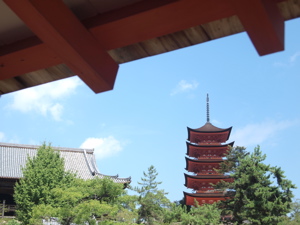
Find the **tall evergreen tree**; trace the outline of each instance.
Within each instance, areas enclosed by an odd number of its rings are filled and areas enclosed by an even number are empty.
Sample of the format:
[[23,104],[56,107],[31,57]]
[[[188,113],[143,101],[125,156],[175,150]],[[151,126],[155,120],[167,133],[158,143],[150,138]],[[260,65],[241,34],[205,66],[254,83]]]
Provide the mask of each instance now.
[[18,220],[23,222],[21,224],[29,224],[29,221],[32,215],[32,209],[34,205],[45,204],[55,205],[55,199],[50,191],[54,188],[61,187],[67,185],[71,183],[75,176],[69,173],[64,171],[64,160],[60,158],[59,153],[54,151],[51,146],[44,143],[37,151],[37,155],[32,158],[28,158],[25,168],[22,169],[23,173],[23,177],[16,185],[14,191],[15,191],[14,198],[16,202],[17,206],[17,212],[16,210]]
[[137,183],[142,187],[135,187],[134,189],[139,195],[138,201],[140,206],[138,210],[139,222],[144,221],[151,225],[156,221],[162,221],[163,219],[164,207],[169,206],[171,202],[164,196],[168,193],[158,189],[158,185],[162,183],[157,181],[156,180],[158,174],[154,166],[152,164],[148,169],[147,173],[143,172],[144,177],[141,178],[141,182]]
[[231,176],[234,178],[234,183],[228,184],[227,188],[233,189],[235,194],[234,197],[220,203],[221,207],[223,210],[223,214],[227,215],[231,213],[235,222],[241,225],[244,221],[248,221],[252,224],[278,224],[290,210],[293,195],[291,189],[295,188],[291,181],[285,178],[284,173],[280,167],[273,167],[263,163],[267,155],[263,155],[258,146],[252,154],[243,154],[237,158],[237,162],[233,168]]

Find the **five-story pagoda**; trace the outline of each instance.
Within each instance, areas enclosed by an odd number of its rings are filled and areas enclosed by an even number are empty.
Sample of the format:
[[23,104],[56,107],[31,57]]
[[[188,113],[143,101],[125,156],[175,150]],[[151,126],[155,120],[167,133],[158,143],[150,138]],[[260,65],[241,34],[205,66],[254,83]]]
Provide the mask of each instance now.
[[229,149],[229,148],[233,146],[233,142],[227,144],[225,143],[229,138],[232,127],[226,129],[222,129],[214,126],[210,123],[209,114],[209,99],[207,94],[207,122],[201,127],[197,129],[192,129],[188,127],[188,139],[186,143],[187,145],[186,170],[194,175],[185,174],[185,186],[194,190],[193,193],[184,192],[184,200],[186,205],[194,205],[194,200],[198,201],[199,205],[205,204],[206,203],[211,204],[220,200],[225,200],[224,191],[215,189],[212,184],[216,184],[221,180],[229,182],[233,180],[230,177],[219,173],[214,169],[220,169],[220,163],[224,161],[224,157]]

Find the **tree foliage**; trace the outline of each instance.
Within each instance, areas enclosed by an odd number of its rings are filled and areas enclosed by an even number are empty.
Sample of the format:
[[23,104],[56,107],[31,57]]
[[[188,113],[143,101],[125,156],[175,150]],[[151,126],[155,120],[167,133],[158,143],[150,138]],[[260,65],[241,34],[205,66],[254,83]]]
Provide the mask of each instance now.
[[28,158],[25,168],[22,168],[23,176],[20,180],[16,185],[14,191],[15,191],[14,198],[18,207],[16,212],[18,220],[23,222],[21,224],[29,224],[29,221],[32,216],[32,210],[35,205],[43,204],[56,205],[56,200],[51,191],[53,188],[62,187],[67,185],[71,183],[75,176],[69,173],[64,171],[64,160],[60,158],[59,153],[54,151],[51,146],[44,143],[38,150],[36,156],[32,158]]
[[176,204],[177,203],[172,203],[170,208],[165,210],[164,218],[164,222],[167,224],[176,223],[180,222],[179,223],[183,225],[200,225],[215,224],[219,224],[220,220],[220,216],[221,210],[217,207],[216,203],[212,204],[210,204],[198,205],[198,201],[195,201],[195,205],[190,208],[188,211],[186,205]]
[[139,215],[138,222],[146,222],[151,225],[156,221],[163,221],[164,209],[165,208],[170,205],[170,201],[166,197],[167,193],[162,190],[158,190],[158,185],[162,183],[157,181],[156,180],[158,174],[156,170],[152,164],[147,172],[143,172],[144,177],[141,178],[141,182],[137,183],[142,187],[137,187],[133,188],[139,195],[138,202],[140,207],[138,209],[138,217]]
[[300,199],[296,199],[295,201],[291,203],[291,210],[289,216],[285,216],[280,224],[281,225],[300,225]]
[[[171,204],[166,196],[166,192],[158,188],[161,182],[156,181],[158,174],[154,166],[150,166],[147,172],[144,172],[138,187],[132,188],[138,195],[129,195],[123,190],[123,185],[114,183],[110,178],[86,180],[79,179],[74,175],[64,171],[64,162],[51,147],[44,144],[38,151],[36,157],[29,158],[23,172],[24,176],[15,187],[15,199],[18,207],[17,218],[25,225],[34,225],[41,224],[41,219],[48,220],[55,218],[61,225],[79,224],[110,224],[115,220],[129,224],[133,222],[152,224],[163,224],[179,223],[186,225],[219,224],[220,214],[231,215],[233,223],[242,224],[245,220],[252,224],[287,224],[294,225],[299,224],[300,204],[298,199],[292,204],[292,189],[296,187],[285,176],[280,167],[273,167],[263,163],[266,157],[257,146],[252,154],[248,153],[243,147],[235,147],[228,152],[227,161],[221,164],[220,172],[228,174],[234,178],[234,182],[230,183],[222,182],[218,184],[216,188],[222,188],[231,190],[235,197],[228,195],[228,200],[221,202],[218,206],[214,204],[196,205],[189,208],[179,202]],[[292,209],[290,217],[285,216]]]
[[169,208],[165,210],[164,215],[164,223],[169,224],[173,222],[182,222],[182,218],[183,218],[186,213],[187,215],[187,209],[186,205],[182,205],[175,202],[176,203],[171,203]]
[[70,187],[55,188],[51,191],[56,200],[56,205],[49,205],[45,204],[37,205],[33,208],[33,215],[30,221],[33,224],[37,223],[42,219],[48,220],[52,217],[57,218],[58,222],[63,225],[70,225],[71,223],[80,224],[89,224],[93,225],[97,223],[97,220],[102,221],[113,220],[118,212],[117,198],[123,193],[123,185],[114,183],[111,179],[107,178],[102,179],[96,178],[88,181],[79,179]]
[[102,221],[114,219],[119,210],[117,203],[119,198],[124,192],[123,185],[114,183],[110,178],[85,180],[79,179],[75,175],[64,171],[64,160],[60,158],[59,153],[54,151],[50,145],[43,144],[38,150],[36,156],[28,159],[26,166],[23,170],[24,177],[16,184],[14,197],[18,206],[17,217],[24,225],[31,224],[29,225],[41,224],[42,219],[48,220],[55,218],[63,225],[68,225],[72,223],[81,224],[96,224],[96,219]]
[[183,214],[182,221],[182,225],[200,225],[215,224],[219,224],[220,222],[220,216],[221,212],[217,206],[216,203],[212,204],[197,205],[199,204],[195,200],[195,204],[188,213]]
[[239,146],[235,146],[237,147],[231,147],[228,152],[227,151],[226,158],[227,160],[220,164],[220,169],[216,171],[223,174],[230,173],[230,174],[234,173],[240,164],[240,159],[242,159],[249,155],[249,152],[247,152],[245,147]]
[[134,222],[137,220],[138,216],[138,211],[137,207],[138,203],[138,196],[134,195],[128,195],[128,193],[127,192],[123,192],[125,193],[121,195],[118,200],[118,204],[119,208],[118,212],[116,216],[116,220],[119,221],[128,222],[126,223]]
[[[243,152],[236,157],[227,156],[229,160],[233,159],[232,168],[231,172],[229,167],[225,167],[231,163],[225,161],[226,165],[222,168],[227,168],[231,175],[234,179],[234,183],[227,183],[227,188],[233,189],[235,194],[232,198],[220,203],[224,215],[232,214],[233,220],[239,224],[243,223],[243,221],[248,221],[252,224],[278,224],[290,210],[292,198],[293,197],[291,189],[295,188],[291,181],[285,178],[284,173],[280,167],[273,167],[262,162],[266,159],[266,155],[263,155],[259,147],[255,147],[253,154],[246,154]],[[226,187],[226,183],[224,182],[220,184]]]

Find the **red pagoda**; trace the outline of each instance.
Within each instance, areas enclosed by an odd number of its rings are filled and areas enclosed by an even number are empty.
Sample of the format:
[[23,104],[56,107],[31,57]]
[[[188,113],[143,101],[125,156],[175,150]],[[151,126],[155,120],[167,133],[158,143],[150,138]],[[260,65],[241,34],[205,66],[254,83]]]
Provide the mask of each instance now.
[[210,122],[209,117],[209,99],[207,94],[207,121],[204,126],[197,129],[192,129],[188,127],[188,139],[186,143],[187,145],[186,169],[188,172],[193,173],[193,175],[185,174],[185,186],[194,190],[193,193],[184,192],[184,200],[186,205],[194,205],[195,200],[201,205],[206,203],[211,204],[221,200],[225,200],[225,193],[221,190],[215,189],[212,184],[216,184],[221,180],[229,182],[233,181],[231,177],[218,173],[215,169],[220,169],[220,163],[224,161],[224,157],[229,148],[233,146],[234,142],[226,144],[226,142],[229,138],[232,127],[224,129],[213,126]]

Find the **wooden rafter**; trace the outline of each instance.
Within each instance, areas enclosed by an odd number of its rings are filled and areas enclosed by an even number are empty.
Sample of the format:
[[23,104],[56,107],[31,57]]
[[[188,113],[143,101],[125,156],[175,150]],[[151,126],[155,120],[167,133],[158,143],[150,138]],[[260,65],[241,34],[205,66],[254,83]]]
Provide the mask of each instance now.
[[281,15],[277,6],[276,1],[272,0],[231,0],[233,6],[239,18],[257,51],[260,56],[284,50],[284,19]]
[[283,43],[284,23],[276,4],[283,0],[211,0],[207,1],[191,0],[155,0],[151,1],[145,0],[114,11],[108,12],[80,22],[76,17],[64,4],[61,0],[3,0],[26,24],[37,36],[1,48],[0,63],[0,79],[6,79],[30,72],[64,63],[97,93],[112,89],[118,68],[117,64],[112,60],[107,51],[123,47],[206,23],[235,15],[238,16],[259,54],[263,55],[278,51],[283,50]]
[[[21,0],[6,0],[5,2],[26,24],[43,42],[51,51],[55,52],[55,54],[96,93],[113,89],[114,83],[118,69],[118,65],[108,54],[97,41],[67,7],[61,0]],[[40,57],[39,53],[34,56]]]
[[[4,54],[5,55],[0,56],[0,63],[1,61],[0,70],[0,80],[5,79],[18,76],[18,75],[23,74],[57,65],[63,63],[62,59],[58,57],[56,53],[51,50],[46,44],[40,42],[35,38],[31,38],[34,39],[34,45],[27,45],[27,40],[21,44],[17,43],[18,47],[19,45],[21,49],[15,48],[16,43],[12,46],[6,46],[8,53]],[[10,47],[17,50],[12,51],[11,52]],[[24,45],[28,47],[24,48]]]
[[[93,67],[104,67],[109,70],[107,63],[99,63],[99,61],[92,65],[87,66],[90,60],[95,62],[97,58],[96,49],[99,49],[99,43],[104,47],[98,51],[105,55],[105,51],[122,47],[166,34],[174,32],[197,25],[232,15],[233,11],[227,5],[223,0],[200,1],[196,0],[175,1],[167,0],[149,3],[143,1],[132,6],[130,10],[126,7],[116,11],[92,18],[83,22],[86,28],[82,25],[62,2],[58,0],[49,1],[27,0],[20,2],[17,0],[5,0],[6,4],[18,15],[43,42],[42,44],[37,38],[28,38],[36,40],[24,42],[24,46],[20,45],[21,50],[17,50],[15,46],[11,45],[11,47],[14,51],[0,56],[0,61],[3,65],[0,69],[1,79],[4,79],[17,76],[21,74],[56,65],[61,63],[65,63],[77,74],[96,92],[103,91],[103,88],[98,90],[98,86],[92,87],[99,82],[95,82],[91,79],[87,79],[94,76]],[[98,43],[92,40],[91,35],[97,39]],[[82,64],[82,68],[89,67],[84,70],[78,67]],[[46,32],[48,25],[51,33]],[[204,13],[199,13],[199,9],[204,10]],[[109,80],[114,75],[107,75]],[[25,46],[27,42],[31,43],[29,46]],[[71,23],[73,26],[66,26]],[[37,44],[31,44],[35,41]],[[94,54],[95,57],[89,57]],[[117,69],[113,69],[113,73]]]

